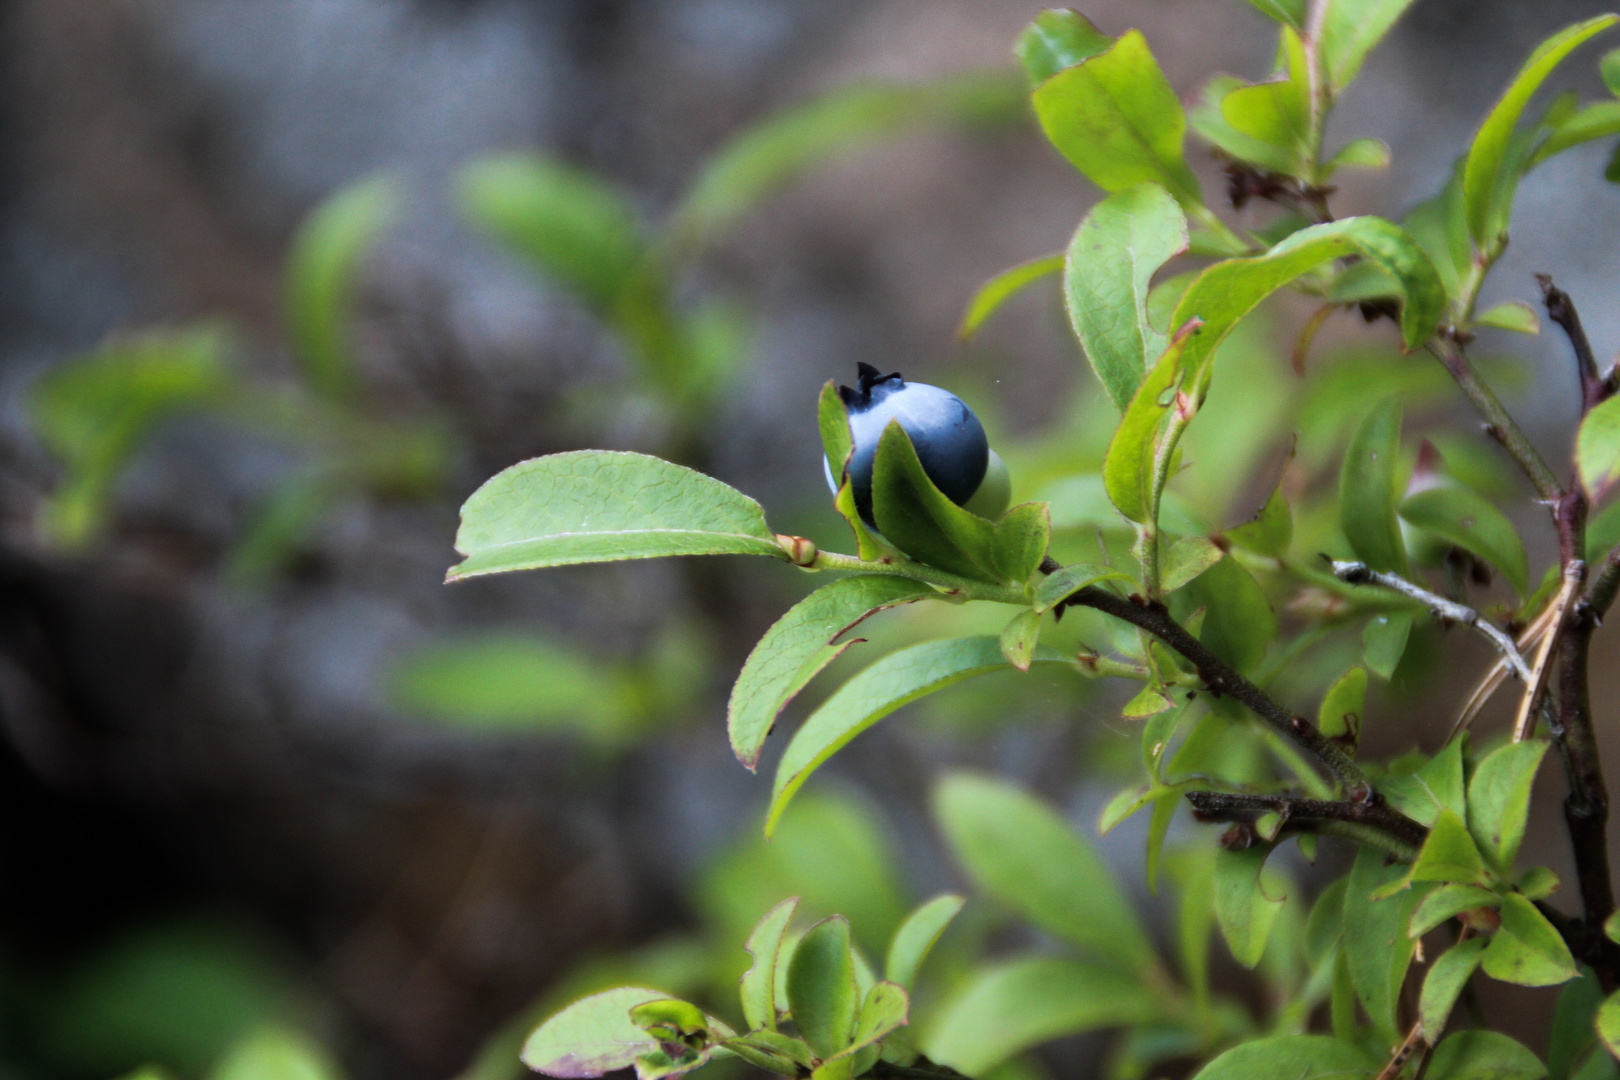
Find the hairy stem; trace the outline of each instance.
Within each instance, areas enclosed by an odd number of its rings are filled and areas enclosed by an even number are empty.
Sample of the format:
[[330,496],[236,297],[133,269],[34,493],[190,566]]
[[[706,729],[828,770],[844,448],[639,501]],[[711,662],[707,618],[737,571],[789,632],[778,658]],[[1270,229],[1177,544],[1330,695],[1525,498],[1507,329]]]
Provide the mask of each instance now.
[[1200,820],[1253,825],[1267,815],[1276,814],[1281,820],[1279,834],[1300,832],[1347,836],[1379,847],[1403,861],[1414,860],[1428,833],[1419,823],[1397,812],[1386,803],[1361,803],[1298,797],[1289,795],[1243,794],[1203,791],[1190,793],[1186,796]]

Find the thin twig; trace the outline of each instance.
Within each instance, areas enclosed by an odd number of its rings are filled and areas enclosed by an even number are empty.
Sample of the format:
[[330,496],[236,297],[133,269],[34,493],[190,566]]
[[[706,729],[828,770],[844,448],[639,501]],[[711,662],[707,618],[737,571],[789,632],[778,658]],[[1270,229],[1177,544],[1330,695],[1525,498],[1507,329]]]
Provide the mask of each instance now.
[[1522,742],[1529,738],[1534,729],[1535,719],[1546,685],[1551,666],[1550,661],[1563,631],[1570,606],[1577,596],[1584,577],[1584,564],[1577,560],[1566,569],[1560,589],[1549,607],[1550,617],[1535,660],[1533,677],[1527,683],[1512,729],[1512,742]]
[[1613,389],[1599,372],[1594,354],[1574,304],[1570,296],[1554,285],[1550,275],[1537,273],[1536,278],[1542,290],[1545,308],[1550,319],[1561,327],[1569,340],[1577,362],[1583,401],[1583,412],[1591,409],[1613,393]]
[[[1510,670],[1510,665],[1505,657],[1498,656],[1467,698],[1446,739],[1447,743],[1463,730],[1467,729],[1488,700],[1505,681]],[[1516,644],[1521,654],[1535,646],[1548,632],[1553,624],[1554,611],[1550,603],[1518,636]]]
[[1562,497],[1563,491],[1556,477],[1488,385],[1480,377],[1456,340],[1438,333],[1428,344],[1428,348],[1442,363],[1486,422],[1488,431],[1520,465],[1543,500],[1552,504]]
[[1332,560],[1331,565],[1334,576],[1348,584],[1375,584],[1409,597],[1422,603],[1438,616],[1476,629],[1493,643],[1518,677],[1528,685],[1534,683],[1536,676],[1511,637],[1473,609],[1435,594],[1396,574],[1374,570],[1363,562]]

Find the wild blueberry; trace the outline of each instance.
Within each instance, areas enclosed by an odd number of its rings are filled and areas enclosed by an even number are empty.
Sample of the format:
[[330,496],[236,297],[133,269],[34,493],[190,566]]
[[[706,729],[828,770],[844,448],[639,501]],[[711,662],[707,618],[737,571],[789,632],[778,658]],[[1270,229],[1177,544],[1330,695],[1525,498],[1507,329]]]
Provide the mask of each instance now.
[[875,528],[871,503],[874,459],[882,433],[890,421],[897,419],[911,440],[925,473],[942,493],[960,506],[973,499],[986,477],[992,455],[982,424],[957,396],[936,386],[906,381],[897,373],[881,376],[873,366],[859,362],[856,388],[841,386],[838,391],[846,407],[854,446],[849,468],[856,505],[863,519]]

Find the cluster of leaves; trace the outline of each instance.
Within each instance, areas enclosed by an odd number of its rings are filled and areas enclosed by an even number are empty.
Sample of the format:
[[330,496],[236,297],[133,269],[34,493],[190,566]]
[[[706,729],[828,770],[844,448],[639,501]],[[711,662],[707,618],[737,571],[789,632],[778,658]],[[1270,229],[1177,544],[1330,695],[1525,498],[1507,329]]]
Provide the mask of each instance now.
[[[1530,446],[1464,349],[1482,330],[1540,331],[1528,304],[1475,311],[1482,282],[1505,248],[1516,188],[1536,165],[1577,144],[1620,133],[1620,102],[1582,105],[1569,93],[1532,112],[1536,91],[1578,46],[1620,20],[1609,14],[1566,28],[1535,49],[1490,111],[1444,189],[1403,219],[1331,217],[1329,183],[1339,168],[1384,166],[1388,149],[1363,139],[1325,155],[1324,122],[1370,51],[1409,5],[1401,0],[1256,1],[1278,25],[1277,71],[1261,83],[1217,76],[1185,111],[1138,31],[1110,37],[1074,11],[1044,12],[1018,41],[1036,117],[1053,146],[1107,194],[1081,222],[1067,250],[999,274],[970,303],[962,328],[971,334],[1020,288],[1057,272],[1074,332],[1118,420],[1093,471],[1048,478],[1086,497],[1019,504],[992,522],[953,504],[929,480],[901,428],[885,433],[873,466],[873,531],[853,510],[848,420],[830,383],[817,416],[839,510],[855,536],[853,556],[774,532],[752,499],[695,471],[638,454],[575,451],[522,463],[493,478],[465,504],[452,578],[573,563],[682,554],[763,554],[809,570],[850,572],[792,607],[756,646],[735,686],[727,719],[736,756],[753,769],[782,708],[855,642],[850,629],[878,612],[923,601],[1004,603],[1016,610],[1000,634],[921,641],[878,658],[825,698],[788,742],[777,768],[767,833],[814,771],[853,738],[905,704],[988,671],[1052,666],[1139,683],[1122,716],[1141,722],[1144,781],[1121,792],[1102,816],[1105,829],[1148,809],[1147,879],[1154,883],[1177,805],[1231,825],[1220,853],[1170,852],[1179,889],[1180,979],[1170,976],[1114,887],[1075,867],[1072,833],[1030,815],[1028,799],[974,781],[945,784],[941,824],[976,884],[1114,972],[1088,969],[1071,996],[1053,974],[985,980],[906,1068],[990,1069],[1034,1027],[1042,1038],[1103,1025],[1130,1028],[1114,1072],[1130,1077],[1172,1057],[1212,1058],[1200,1077],[1385,1076],[1610,1077],[1620,1012],[1598,989],[1620,979],[1594,929],[1612,914],[1596,764],[1582,742],[1584,683],[1547,688],[1548,658],[1614,599],[1620,520],[1609,510],[1584,520],[1620,469],[1620,407],[1558,292],[1547,286],[1548,313],[1569,332],[1582,368],[1584,409],[1567,487]],[[1251,517],[1213,529],[1193,509],[1211,500],[1179,477],[1220,453],[1198,433],[1248,423],[1241,394],[1222,398],[1223,345],[1270,296],[1285,288],[1320,302],[1295,351],[1301,368],[1319,325],[1338,308],[1392,321],[1401,350],[1432,352],[1555,515],[1565,555],[1535,580],[1517,526],[1493,499],[1514,489],[1467,447],[1422,442],[1414,466],[1403,445],[1403,410],[1430,394],[1415,357],[1351,371],[1320,394],[1319,432],[1289,469],[1339,480],[1326,500],[1284,475]],[[1371,674],[1389,681],[1442,619],[1479,627],[1501,650],[1441,751],[1378,764],[1356,760]],[[1516,863],[1538,766],[1555,745],[1599,821],[1597,847],[1577,848],[1585,928],[1547,906],[1557,877]],[[1518,986],[1566,985],[1547,1062],[1499,1031],[1443,1029],[1474,971]],[[611,1022],[639,1029],[643,1076],[690,1069],[733,1036],[708,1017],[684,1026],[614,999]],[[1354,866],[1304,913],[1267,858],[1287,838],[1313,856],[1321,833],[1360,843]],[[1239,963],[1261,969],[1275,1000],[1263,1026],[1209,992],[1207,940],[1216,924]],[[1188,127],[1227,162],[1234,204],[1260,200],[1279,210],[1263,227],[1237,230],[1209,208],[1186,154]],[[1510,671],[1528,678],[1512,738],[1471,744],[1463,729]],[[1278,704],[1268,686],[1306,658],[1323,677],[1317,724]],[[827,1068],[856,1038],[859,996],[839,992],[840,1039],[774,1065],[794,1075]],[[1423,977],[1416,1023],[1402,1023],[1400,996],[1424,936],[1448,926],[1454,934]],[[1065,610],[1109,650],[1042,645]],[[1060,561],[1080,524],[1104,534],[1092,559]],[[1446,597],[1408,579],[1415,567],[1444,572]],[[1308,625],[1281,641],[1277,596]],[[826,1005],[788,999],[802,1034]],[[1511,600],[1491,600],[1492,570],[1512,587]],[[1329,569],[1296,552],[1350,556]],[[1307,1033],[1325,1003],[1333,1033]],[[867,1052],[874,1071],[903,1061]],[[1530,737],[1547,716],[1550,743]],[[1588,588],[1585,558],[1602,566]]]

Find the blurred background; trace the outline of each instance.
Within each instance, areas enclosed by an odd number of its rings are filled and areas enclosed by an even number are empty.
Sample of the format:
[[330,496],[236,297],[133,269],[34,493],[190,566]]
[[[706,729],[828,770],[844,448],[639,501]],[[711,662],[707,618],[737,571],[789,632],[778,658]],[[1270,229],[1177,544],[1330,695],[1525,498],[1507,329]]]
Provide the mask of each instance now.
[[[1134,753],[1115,688],[1005,681],[941,697],[864,736],[821,778],[768,849],[757,838],[779,735],[757,777],[729,756],[724,697],[752,642],[811,582],[797,572],[720,560],[660,561],[443,584],[461,501],[487,476],[527,456],[581,447],[645,450],[709,471],[765,503],[776,528],[847,547],[825,494],[812,410],[819,387],[862,361],[955,389],[981,413],[1025,497],[1048,497],[1076,535],[1091,532],[1084,494],[1040,485],[1099,452],[1113,414],[1088,378],[1050,281],[1017,298],[967,344],[955,332],[973,288],[1002,268],[1061,249],[1097,193],[1044,144],[1027,112],[1009,47],[1038,5],[997,0],[12,0],[0,7],[0,954],[0,1076],[104,1079],[151,1062],[199,1078],[266,1022],[303,1033],[356,1079],[512,1078],[525,1021],[582,989],[627,976],[694,993],[736,978],[748,925],[781,896],[800,892],[880,942],[910,902],[956,883],[925,809],[931,780],[953,762],[997,771],[1045,793],[1089,831]],[[1539,37],[1603,4],[1420,0],[1341,106],[1334,131],[1388,141],[1394,167],[1346,178],[1334,210],[1397,215],[1438,188],[1500,86]],[[1484,300],[1536,299],[1531,272],[1549,270],[1576,299],[1600,353],[1620,347],[1620,192],[1601,181],[1607,146],[1561,156],[1524,185],[1512,245]],[[1085,11],[1109,34],[1139,25],[1186,99],[1216,70],[1261,78],[1273,56],[1270,25],[1239,0],[1104,0]],[[628,312],[600,300],[594,258],[536,260],[524,200],[538,191],[591,226],[576,242],[614,257],[656,245],[672,268]],[[1550,453],[1564,453],[1577,398],[1561,339],[1484,340],[1500,358],[1511,404]],[[1243,338],[1256,417],[1310,416],[1310,390],[1287,372],[1287,353],[1305,310],[1285,306]],[[1403,702],[1399,681],[1367,725],[1375,751],[1434,747],[1458,687]],[[1197,507],[1217,529],[1252,511],[1269,448],[1250,439],[1230,466],[1235,481]],[[1317,339],[1324,359],[1389,337],[1340,316]],[[1452,634],[1423,654],[1477,672],[1485,653]],[[1141,834],[1122,826],[1104,849],[1134,881]],[[1377,394],[1386,365],[1314,392]],[[1614,642],[1601,635],[1597,702],[1603,724]],[[1544,862],[1567,865],[1549,797]],[[1599,88],[1587,63],[1570,65],[1565,85]],[[1551,535],[1533,525],[1532,564],[1551,556]],[[1206,190],[1221,189],[1219,164],[1198,154]],[[1047,1059],[1073,1067],[1092,1051],[1078,1044]],[[909,612],[873,636],[907,640]],[[1451,416],[1442,384],[1429,416]]]

